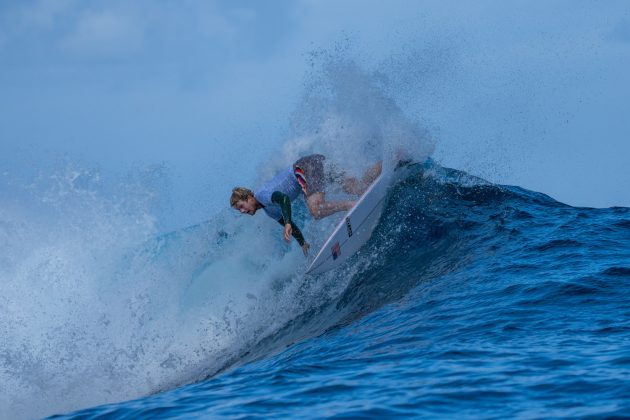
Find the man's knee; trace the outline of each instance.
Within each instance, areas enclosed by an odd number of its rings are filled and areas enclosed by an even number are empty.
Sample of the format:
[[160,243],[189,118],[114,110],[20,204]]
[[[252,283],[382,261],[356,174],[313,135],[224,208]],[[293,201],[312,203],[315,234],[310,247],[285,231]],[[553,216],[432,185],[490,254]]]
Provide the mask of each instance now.
[[309,205],[309,210],[314,219],[318,220],[323,218],[324,217],[319,205]]
[[325,202],[324,197],[322,193],[315,193],[307,196],[306,203],[308,208],[312,216],[317,220],[318,220],[324,217],[322,206]]

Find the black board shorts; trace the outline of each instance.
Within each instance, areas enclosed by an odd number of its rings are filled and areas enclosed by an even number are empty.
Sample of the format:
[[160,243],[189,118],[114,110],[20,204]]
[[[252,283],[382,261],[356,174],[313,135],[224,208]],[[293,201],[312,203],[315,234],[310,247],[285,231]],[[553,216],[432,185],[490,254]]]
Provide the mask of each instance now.
[[319,192],[324,192],[325,188],[325,177],[323,161],[325,160],[325,156],[318,154],[301,157],[293,166],[294,174],[306,197]]

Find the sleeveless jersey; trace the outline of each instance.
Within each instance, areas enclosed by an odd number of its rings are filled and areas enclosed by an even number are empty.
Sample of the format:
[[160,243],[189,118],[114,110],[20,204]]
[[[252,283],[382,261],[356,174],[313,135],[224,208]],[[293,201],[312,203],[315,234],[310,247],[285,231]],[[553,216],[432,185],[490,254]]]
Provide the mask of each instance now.
[[255,197],[264,207],[263,209],[267,215],[277,221],[282,220],[282,213],[279,205],[271,201],[271,197],[274,192],[278,191],[288,196],[291,201],[295,200],[300,194],[302,190],[295,176],[293,166],[292,166],[277,174],[277,175],[254,192]]

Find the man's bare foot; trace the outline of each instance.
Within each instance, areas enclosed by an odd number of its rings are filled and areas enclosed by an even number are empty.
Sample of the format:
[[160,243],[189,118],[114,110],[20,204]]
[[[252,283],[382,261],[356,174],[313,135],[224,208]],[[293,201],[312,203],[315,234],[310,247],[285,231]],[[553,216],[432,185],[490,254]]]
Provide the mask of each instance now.
[[362,178],[362,181],[365,187],[365,189],[361,192],[363,193],[382,172],[382,162],[378,162],[366,172]]

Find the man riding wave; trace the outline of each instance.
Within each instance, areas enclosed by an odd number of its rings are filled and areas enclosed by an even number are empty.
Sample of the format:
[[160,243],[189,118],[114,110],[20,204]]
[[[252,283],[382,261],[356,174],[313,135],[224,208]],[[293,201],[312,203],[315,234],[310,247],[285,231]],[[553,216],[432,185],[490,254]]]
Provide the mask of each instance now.
[[[291,240],[291,235],[295,238],[306,256],[310,246],[305,240],[300,230],[292,219],[291,204],[302,192],[309,211],[315,219],[320,219],[340,211],[349,211],[356,202],[351,200],[341,201],[326,201],[325,196],[326,182],[330,179],[340,178],[330,170],[325,170],[323,162],[326,158],[318,153],[300,158],[292,165],[282,171],[255,191],[242,187],[236,187],[231,191],[230,206],[244,214],[254,215],[259,209],[263,209],[267,215],[280,223],[284,228],[284,238],[287,242]],[[381,173],[382,167],[380,161],[367,171],[361,180],[340,174],[341,182],[344,191],[349,194],[361,195]]]

